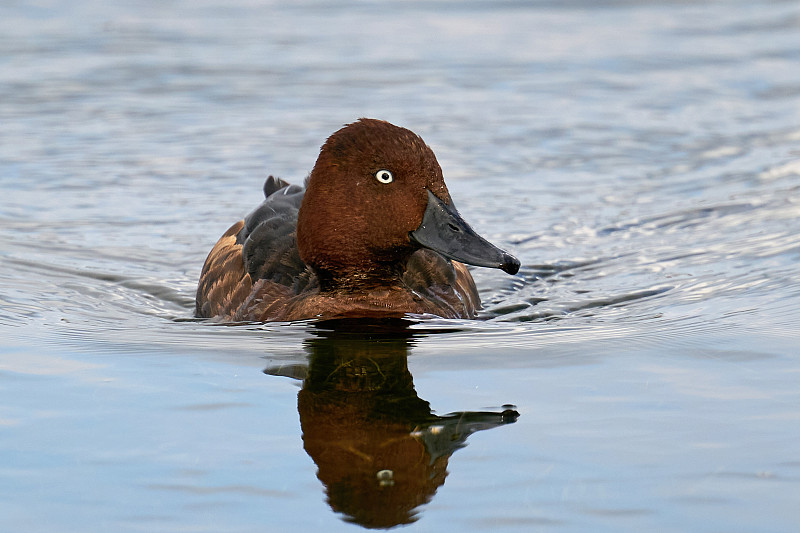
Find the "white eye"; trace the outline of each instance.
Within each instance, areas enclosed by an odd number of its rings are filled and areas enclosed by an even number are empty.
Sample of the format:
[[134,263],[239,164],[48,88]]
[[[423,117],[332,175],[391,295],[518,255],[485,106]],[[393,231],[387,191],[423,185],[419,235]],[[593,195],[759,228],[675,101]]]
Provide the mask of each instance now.
[[375,177],[380,183],[387,184],[393,182],[393,176],[391,172],[385,169],[381,169],[375,173]]

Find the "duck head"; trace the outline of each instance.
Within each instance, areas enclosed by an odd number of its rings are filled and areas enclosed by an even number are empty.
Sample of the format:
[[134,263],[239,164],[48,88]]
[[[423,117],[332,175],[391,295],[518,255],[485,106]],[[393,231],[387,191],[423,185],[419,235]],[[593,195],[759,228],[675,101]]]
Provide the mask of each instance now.
[[453,204],[434,153],[421,138],[409,130],[380,120],[362,119],[337,130],[324,144],[308,180],[305,195],[298,215],[297,240],[301,259],[318,274],[323,288],[374,281],[378,282],[400,275],[410,254],[422,247],[433,250],[450,259],[477,266],[498,268],[515,275],[519,268],[519,260],[479,236],[463,219]]

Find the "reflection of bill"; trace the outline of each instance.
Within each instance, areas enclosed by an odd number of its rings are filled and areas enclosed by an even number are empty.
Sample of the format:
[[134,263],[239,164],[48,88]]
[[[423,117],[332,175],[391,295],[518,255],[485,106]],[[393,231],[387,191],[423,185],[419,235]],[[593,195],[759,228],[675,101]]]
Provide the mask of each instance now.
[[[319,337],[306,342],[311,357],[303,387],[297,398],[305,449],[318,466],[318,477],[326,487],[328,502],[334,511],[344,513],[347,520],[371,528],[386,528],[416,521],[416,508],[429,500],[446,478],[449,456],[459,448],[465,446],[467,437],[474,432],[514,422],[519,415],[509,405],[501,412],[468,412],[437,416],[432,413],[429,404],[417,396],[407,364],[409,335],[362,335],[340,332],[325,332]],[[281,375],[279,368],[267,372]]]

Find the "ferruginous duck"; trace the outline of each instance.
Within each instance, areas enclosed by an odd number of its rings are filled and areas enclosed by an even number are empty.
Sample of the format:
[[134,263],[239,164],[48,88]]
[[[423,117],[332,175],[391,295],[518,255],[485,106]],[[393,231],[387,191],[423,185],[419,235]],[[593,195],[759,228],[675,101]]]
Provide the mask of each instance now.
[[304,188],[270,176],[264,186],[265,201],[252,212],[230,228],[214,246],[203,265],[196,296],[196,316],[226,321],[289,321],[313,318],[401,317],[408,314],[428,314],[446,318],[473,318],[481,303],[475,283],[465,264],[501,269],[513,276],[521,265],[516,258],[480,237],[463,219],[454,206],[435,155],[419,136],[407,129],[374,119],[361,119],[333,133],[324,144]]

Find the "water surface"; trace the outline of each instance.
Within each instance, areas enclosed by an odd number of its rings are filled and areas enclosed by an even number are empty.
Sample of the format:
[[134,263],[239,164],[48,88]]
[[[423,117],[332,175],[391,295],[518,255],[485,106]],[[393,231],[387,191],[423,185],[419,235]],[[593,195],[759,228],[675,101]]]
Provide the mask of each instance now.
[[[0,529],[11,531],[273,531],[403,526],[409,530],[576,531],[796,531],[800,488],[800,268],[800,9],[794,2],[354,2],[98,3],[45,1],[0,7],[0,426]],[[518,276],[474,268],[485,306],[479,321],[425,320],[361,332],[312,323],[223,326],[192,320],[194,290],[202,262],[219,234],[257,204],[268,173],[300,183],[328,134],[361,116],[380,117],[418,132],[435,150],[459,210],[480,233],[517,254],[524,264]]]

